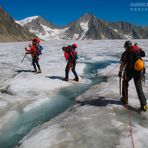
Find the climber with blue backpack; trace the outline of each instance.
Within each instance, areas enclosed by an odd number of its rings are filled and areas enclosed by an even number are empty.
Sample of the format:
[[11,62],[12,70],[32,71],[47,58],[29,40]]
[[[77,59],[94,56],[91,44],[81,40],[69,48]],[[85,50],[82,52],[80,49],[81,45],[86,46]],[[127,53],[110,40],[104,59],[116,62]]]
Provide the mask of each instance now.
[[[32,38],[32,45],[29,45],[29,49],[28,49],[25,47],[26,52],[27,50],[26,54],[31,54],[32,58],[32,64],[34,68],[35,69],[31,72],[40,73],[41,73],[41,69],[39,63],[39,57],[42,53],[43,48],[40,44],[40,40],[38,38],[34,38],[33,40]],[[38,67],[38,72],[37,70]]]
[[70,68],[73,73],[75,77],[73,80],[78,82],[79,80],[78,76],[75,70],[76,65],[76,61],[78,58],[78,54],[76,50],[76,48],[79,46],[76,44],[72,44],[74,45],[70,45],[66,47],[63,47],[62,49],[64,53],[65,58],[67,62],[67,64],[65,70],[65,78],[62,80],[67,81],[69,80],[69,74]]
[[120,81],[122,77],[123,78],[122,85],[122,94],[121,101],[126,105],[128,105],[128,90],[129,82],[133,77],[135,85],[137,92],[141,107],[141,111],[147,111],[147,104],[146,100],[147,100],[144,94],[142,87],[142,82],[141,84],[142,77],[141,77],[145,71],[144,62],[142,59],[142,57],[145,57],[145,53],[137,44],[133,45],[131,41],[126,41],[124,45],[125,50],[122,55],[121,58],[121,63],[118,75],[120,77]]

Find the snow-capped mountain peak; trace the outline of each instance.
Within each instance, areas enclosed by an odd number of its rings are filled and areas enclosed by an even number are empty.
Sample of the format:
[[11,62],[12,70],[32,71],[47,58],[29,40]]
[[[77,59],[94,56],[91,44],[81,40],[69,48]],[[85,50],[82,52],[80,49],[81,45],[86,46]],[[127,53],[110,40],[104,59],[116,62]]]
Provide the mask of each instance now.
[[94,18],[96,18],[93,14],[89,13],[85,13],[80,19],[90,20]]
[[28,23],[32,22],[32,21],[37,19],[39,16],[31,16],[33,17],[28,17],[22,20],[16,21],[16,23],[21,24],[19,25],[23,26]]
[[20,21],[16,21],[18,24],[22,25],[25,29],[31,31],[29,32],[33,33],[40,38],[44,40],[55,39],[59,39],[64,37],[63,33],[69,28],[67,27],[62,28],[58,27],[52,23],[50,22],[49,22],[40,16],[34,16],[32,17],[27,17],[27,18]]
[[86,13],[78,19],[70,23],[66,26],[62,27],[59,27],[39,16],[37,16],[29,17],[21,21],[17,21],[17,22],[32,33],[45,40],[54,39],[73,39],[77,40],[92,39],[130,39],[137,39],[148,38],[148,28],[144,28],[139,26],[133,25],[129,23],[123,22],[108,22],[104,20],[100,19],[97,18],[97,17],[90,13]]

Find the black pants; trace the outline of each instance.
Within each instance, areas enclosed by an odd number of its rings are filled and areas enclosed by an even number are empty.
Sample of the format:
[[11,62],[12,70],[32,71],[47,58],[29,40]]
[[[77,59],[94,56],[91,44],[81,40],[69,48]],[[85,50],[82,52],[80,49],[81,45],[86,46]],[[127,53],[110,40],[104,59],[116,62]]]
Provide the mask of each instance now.
[[[38,67],[39,72],[41,69],[40,68],[39,61],[38,63],[39,59],[38,56],[34,56],[32,59],[32,64],[34,68],[34,70],[38,71],[37,70]],[[37,68],[36,67],[37,65]]]
[[132,70],[127,70],[124,74],[124,76],[122,84],[122,95],[124,99],[128,99],[128,90],[129,82],[133,77],[135,85],[138,96],[141,106],[147,105],[146,104],[146,99],[142,88],[141,77],[141,72],[136,71]]
[[75,79],[78,79],[78,76],[75,70],[76,65],[76,61],[68,61],[68,62],[65,69],[65,78],[68,79],[69,78],[69,74],[70,68],[73,73],[75,77]]

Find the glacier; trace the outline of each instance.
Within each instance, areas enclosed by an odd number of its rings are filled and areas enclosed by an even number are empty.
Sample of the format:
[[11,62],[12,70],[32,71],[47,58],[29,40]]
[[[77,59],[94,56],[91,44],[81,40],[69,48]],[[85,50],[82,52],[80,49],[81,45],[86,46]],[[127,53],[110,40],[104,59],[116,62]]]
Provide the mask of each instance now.
[[[46,108],[50,108],[53,110],[57,107],[55,106],[62,107],[64,101],[70,101],[71,95],[67,93],[67,100],[60,98],[68,91],[76,93],[74,100],[70,103],[65,112],[61,111],[61,114],[57,114],[55,118],[48,117],[43,123],[39,121],[28,132],[23,135],[21,140],[17,142],[16,147],[25,148],[41,147],[44,148],[50,147],[59,148],[72,148],[76,147],[83,148],[91,147],[98,148],[116,147],[117,148],[127,148],[132,147],[130,138],[128,118],[127,112],[119,100],[120,100],[118,79],[117,75],[119,66],[119,59],[124,49],[123,48],[124,40],[77,41],[79,46],[78,50],[79,54],[79,58],[77,68],[80,78],[80,83],[64,82],[60,80],[64,75],[64,71],[66,63],[62,52],[61,47],[76,42],[70,40],[66,41],[60,40],[44,41],[42,43],[45,49],[42,56],[40,58],[40,62],[42,70],[42,74],[34,74],[30,72],[32,67],[30,63],[30,57],[28,56],[22,64],[20,62],[24,54],[24,47],[30,42],[14,43],[4,43],[0,44],[0,79],[0,139],[0,143],[5,144],[2,140],[11,139],[10,141],[5,141],[8,143],[16,139],[15,137],[11,138],[15,127],[18,135],[23,133],[29,124],[32,124],[32,120],[38,116],[43,119],[45,115],[41,113],[50,114],[51,110],[45,111]],[[135,147],[146,148],[148,144],[147,140],[148,132],[148,117],[147,112],[140,114],[136,111],[139,106],[139,101],[136,94],[133,82],[131,82],[129,89],[129,103],[131,107],[130,111],[131,115]],[[132,40],[145,50],[147,55],[148,55],[147,45],[148,46],[147,40]],[[84,91],[79,91],[84,87],[88,85],[97,78],[104,78],[99,82],[97,82],[89,88]],[[95,62],[102,63],[96,70],[92,70],[91,74],[85,72],[92,68]],[[148,78],[146,74],[146,82],[144,88],[145,95],[148,96]],[[146,67],[148,66],[148,57],[144,58]],[[23,124],[21,128],[17,128],[17,124]],[[40,115],[36,108],[40,108]],[[110,64],[106,64],[105,61],[110,61]],[[58,93],[61,89],[63,93]],[[73,77],[70,73],[71,80]],[[23,120],[27,120],[24,123]]]

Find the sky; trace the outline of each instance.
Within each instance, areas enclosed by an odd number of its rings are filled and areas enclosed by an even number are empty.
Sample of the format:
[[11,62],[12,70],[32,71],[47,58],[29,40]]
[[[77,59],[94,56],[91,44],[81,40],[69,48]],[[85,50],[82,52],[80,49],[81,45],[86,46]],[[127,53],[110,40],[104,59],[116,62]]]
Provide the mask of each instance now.
[[[30,16],[34,16],[38,15],[55,24],[61,26],[65,25],[77,19],[86,13],[90,13],[94,14],[97,18],[103,19],[107,21],[113,21],[111,22],[120,21],[124,21],[132,23],[137,25],[148,26],[148,0],[0,0],[0,6],[2,6],[14,19],[19,20],[23,19]],[[139,7],[140,3],[144,3],[145,6],[140,6]],[[138,3],[138,6],[133,6],[133,4],[135,4]],[[141,9],[144,8],[143,10]]]

